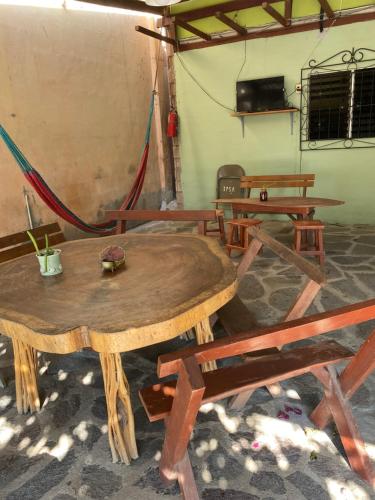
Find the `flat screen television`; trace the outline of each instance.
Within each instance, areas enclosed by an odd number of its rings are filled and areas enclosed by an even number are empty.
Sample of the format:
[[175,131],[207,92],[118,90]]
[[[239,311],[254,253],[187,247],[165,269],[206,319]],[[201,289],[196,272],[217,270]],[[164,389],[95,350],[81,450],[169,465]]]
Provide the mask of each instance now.
[[258,112],[271,110],[284,109],[286,105],[285,103],[284,82],[284,77],[282,76],[276,77],[259,79],[237,82],[236,86],[237,94],[237,112]]

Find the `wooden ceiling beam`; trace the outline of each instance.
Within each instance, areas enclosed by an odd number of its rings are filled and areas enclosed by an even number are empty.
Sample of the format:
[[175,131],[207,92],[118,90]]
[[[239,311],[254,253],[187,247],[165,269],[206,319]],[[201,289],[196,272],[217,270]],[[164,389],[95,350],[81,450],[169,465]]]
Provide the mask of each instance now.
[[215,17],[223,23],[225,24],[241,35],[245,35],[247,32],[246,28],[243,27],[239,25],[233,20],[227,16],[223,13],[219,11],[215,13]]
[[[208,7],[204,7],[190,11],[181,13],[175,15],[176,19],[181,19],[188,22],[212,16],[214,17],[217,11],[225,13],[261,6],[264,0],[232,0],[227,2],[220,4],[213,5]],[[269,0],[268,4],[269,3],[275,3],[281,0]]]
[[126,9],[140,12],[144,13],[148,13],[162,16],[164,12],[164,8],[158,7],[148,6],[145,2],[136,0],[80,0],[80,1],[93,4],[100,5],[108,7],[113,7],[122,9]]
[[318,0],[320,4],[322,9],[323,9],[327,16],[327,17],[331,19],[335,17],[334,11],[332,9],[328,1],[329,0]]
[[188,23],[181,19],[179,19],[175,17],[174,20],[175,24],[195,35],[209,42],[212,38],[210,35],[194,27]]
[[146,35],[159,40],[170,44],[174,46],[175,47],[177,46],[177,42],[173,39],[162,35],[156,32],[138,25],[136,26],[135,27],[135,31]]
[[[218,38],[212,38],[212,40],[208,42],[201,42],[179,43],[179,51],[185,51],[204,48],[247,40],[261,38],[265,38],[302,32],[319,29],[321,25],[320,20],[316,21],[296,23],[286,28],[282,27],[276,27],[272,29],[262,30],[254,30],[249,32],[245,35],[225,36]],[[359,13],[339,17],[335,19],[335,27],[360,22],[375,20],[375,11],[371,11],[367,12]],[[326,29],[332,25],[332,20],[326,18],[323,22],[323,25]]]
[[292,14],[293,0],[285,0],[285,18],[287,21],[289,26],[291,24],[292,20]]
[[262,8],[272,17],[279,23],[283,26],[286,27],[288,26],[288,23],[286,19],[276,10],[271,6],[269,2],[263,2],[262,4]]

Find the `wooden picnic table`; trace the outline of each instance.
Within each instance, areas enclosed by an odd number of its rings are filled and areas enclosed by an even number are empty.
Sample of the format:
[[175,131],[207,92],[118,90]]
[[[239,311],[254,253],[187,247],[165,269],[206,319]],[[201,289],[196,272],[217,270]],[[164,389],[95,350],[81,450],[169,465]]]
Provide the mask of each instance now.
[[286,196],[282,197],[269,197],[267,202],[262,201],[258,198],[245,198],[217,199],[213,201],[217,205],[231,205],[233,212],[233,217],[237,218],[239,213],[260,213],[285,214],[294,219],[312,219],[316,208],[330,207],[344,204],[344,201],[324,198],[295,196],[294,197]]
[[[18,412],[38,411],[40,406],[37,384],[37,351],[66,354],[88,348],[98,352],[102,368],[108,413],[108,431],[113,460],[119,458],[126,463],[138,456],[135,438],[134,422],[127,379],[123,371],[120,353],[171,339],[195,327],[198,344],[214,340],[208,318],[230,300],[236,292],[237,284],[235,268],[214,239],[192,235],[136,235],[128,234],[61,243],[63,274],[51,277],[41,277],[35,255],[26,255],[0,265],[0,332],[12,338],[13,342]],[[102,273],[98,253],[108,245],[125,246],[127,266],[113,274]]]

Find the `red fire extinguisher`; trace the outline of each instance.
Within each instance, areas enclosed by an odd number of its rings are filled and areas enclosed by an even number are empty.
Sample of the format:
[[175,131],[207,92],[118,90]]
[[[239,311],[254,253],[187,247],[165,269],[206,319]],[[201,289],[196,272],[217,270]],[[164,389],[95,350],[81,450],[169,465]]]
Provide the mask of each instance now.
[[176,110],[172,108],[169,113],[168,118],[167,136],[170,137],[175,137],[177,136],[178,118],[177,112]]

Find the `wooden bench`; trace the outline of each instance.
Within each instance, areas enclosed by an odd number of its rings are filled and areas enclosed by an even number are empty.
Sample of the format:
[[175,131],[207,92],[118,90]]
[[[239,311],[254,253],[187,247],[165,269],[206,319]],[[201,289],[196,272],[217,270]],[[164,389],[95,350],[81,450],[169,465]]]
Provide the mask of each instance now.
[[273,188],[290,188],[294,187],[303,188],[303,196],[306,197],[308,187],[314,187],[315,174],[290,174],[288,175],[268,175],[246,176],[241,177],[240,184],[241,189],[247,189],[247,196],[250,197],[251,193],[251,189],[262,189],[264,186],[266,189]]
[[[25,230],[21,232],[1,237],[0,238],[0,263],[34,252],[34,248]],[[65,237],[58,223],[47,224],[31,230],[31,232],[34,236],[40,248],[44,248],[45,242],[45,234],[48,234],[49,244],[52,246],[60,243],[66,241]]]
[[[249,230],[252,240],[237,269],[237,276],[239,281],[245,279],[245,275],[262,248],[263,247],[270,249],[273,253],[293,266],[306,276],[301,289],[284,317],[284,321],[295,319],[302,317],[315,298],[321,288],[326,282],[324,273],[315,265],[308,261],[280,242],[276,240],[263,230],[252,226]],[[254,314],[247,308],[238,295],[216,312],[217,317],[224,328],[228,335],[235,335],[258,326],[257,320]],[[252,391],[247,394],[243,393],[232,400],[230,406],[235,409],[240,409],[245,405],[252,392]],[[267,386],[272,395],[280,391],[277,387]],[[277,352],[276,348],[264,352],[261,354],[271,354]]]
[[[1,237],[0,238],[0,263],[6,262],[24,255],[35,252],[34,248],[25,230],[17,233]],[[52,223],[47,225],[41,226],[31,231],[37,241],[40,248],[44,248],[45,242],[45,234],[48,235],[50,245],[54,245],[66,241],[61,229],[58,223]],[[11,365],[7,359],[6,362],[0,361],[0,368],[5,368]],[[0,372],[0,387],[5,387],[5,381],[3,376]]]
[[[146,210],[114,210],[112,211],[106,211],[106,216],[107,220],[114,220],[117,222],[116,227],[116,234],[126,233],[127,221],[173,221],[198,222],[198,234],[205,235],[212,233],[219,235],[222,241],[225,242],[224,219],[224,212],[221,210],[178,210],[174,211]],[[214,229],[208,227],[208,222],[216,222],[218,227]]]
[[[163,377],[178,374],[177,381],[159,383],[141,390],[139,394],[150,421],[165,419],[166,431],[159,468],[162,479],[167,483],[177,479],[185,499],[194,500],[199,498],[187,450],[200,406],[208,402],[212,402],[238,394],[247,393],[259,387],[308,373],[313,374],[322,384],[326,396],[312,414],[313,421],[322,429],[333,417],[350,465],[361,477],[375,486],[375,476],[362,439],[357,429],[348,400],[375,368],[375,330],[355,355],[349,350],[333,340],[323,341],[307,346],[295,345],[293,349],[259,357],[260,350],[274,348],[280,345],[296,342],[336,330],[375,319],[375,299],[365,302],[291,321],[253,331],[246,331],[233,337],[220,339],[208,344],[188,348],[158,357],[158,376]],[[245,364],[227,366],[208,373],[201,373],[201,364],[244,354],[250,352],[259,355]],[[350,361],[339,378],[333,365],[343,361]]]

